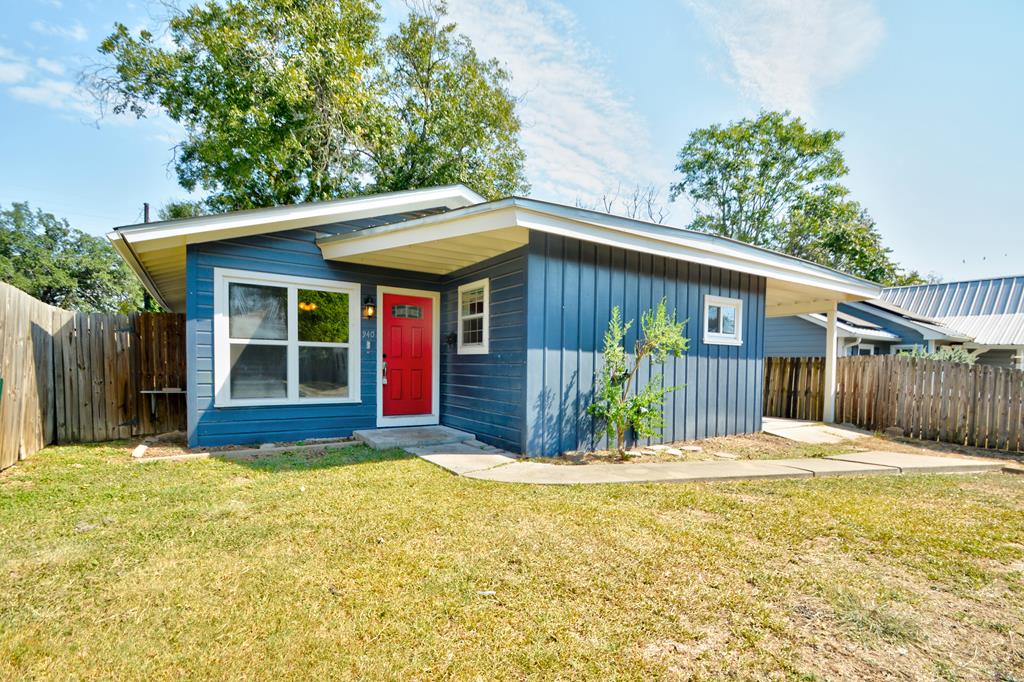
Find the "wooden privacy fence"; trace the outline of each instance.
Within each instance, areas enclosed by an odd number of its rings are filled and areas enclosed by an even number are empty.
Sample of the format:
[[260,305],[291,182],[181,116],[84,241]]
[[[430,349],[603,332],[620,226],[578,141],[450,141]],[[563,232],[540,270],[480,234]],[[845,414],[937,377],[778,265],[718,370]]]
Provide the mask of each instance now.
[[185,389],[184,322],[182,315],[157,313],[123,315],[75,313],[50,306],[9,285],[0,283],[0,378],[4,379],[0,401],[0,470],[50,444],[108,440],[133,437],[184,428],[185,404],[184,393],[163,393],[168,389]]
[[[947,442],[977,447],[1024,452],[1024,371],[980,365],[975,366],[900,356],[841,357],[837,364],[836,420],[876,431],[897,427],[908,437]],[[764,391],[766,416],[820,420],[824,389],[824,364],[822,358],[767,358]]]

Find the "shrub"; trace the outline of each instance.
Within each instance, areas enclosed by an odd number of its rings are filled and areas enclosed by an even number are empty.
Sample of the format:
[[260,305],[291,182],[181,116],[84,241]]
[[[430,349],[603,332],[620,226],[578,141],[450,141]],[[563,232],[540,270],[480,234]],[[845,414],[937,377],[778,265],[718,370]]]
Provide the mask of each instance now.
[[965,364],[974,366],[976,358],[972,353],[961,346],[945,346],[939,347],[935,352],[930,352],[922,347],[918,346],[910,350],[900,351],[899,355],[918,358]]

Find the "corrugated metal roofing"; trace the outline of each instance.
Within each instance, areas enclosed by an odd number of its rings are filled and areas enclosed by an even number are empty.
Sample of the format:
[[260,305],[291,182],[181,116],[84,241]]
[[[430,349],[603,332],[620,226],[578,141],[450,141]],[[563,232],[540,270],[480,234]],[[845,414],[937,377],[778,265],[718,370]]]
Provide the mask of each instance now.
[[983,345],[1024,345],[1024,275],[998,278],[890,288],[883,290],[882,299],[891,303],[929,317],[962,333],[972,336],[976,343]]

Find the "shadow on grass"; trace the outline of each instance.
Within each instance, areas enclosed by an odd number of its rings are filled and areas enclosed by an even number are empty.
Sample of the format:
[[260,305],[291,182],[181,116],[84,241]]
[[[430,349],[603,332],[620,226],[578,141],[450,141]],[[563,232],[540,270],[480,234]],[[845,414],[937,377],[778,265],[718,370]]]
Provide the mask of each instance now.
[[296,451],[246,457],[232,457],[225,455],[213,455],[214,459],[265,472],[278,472],[303,471],[381,462],[405,460],[415,457],[404,450],[395,448],[386,450],[377,450],[364,445],[353,445],[345,447],[326,447],[322,449]]

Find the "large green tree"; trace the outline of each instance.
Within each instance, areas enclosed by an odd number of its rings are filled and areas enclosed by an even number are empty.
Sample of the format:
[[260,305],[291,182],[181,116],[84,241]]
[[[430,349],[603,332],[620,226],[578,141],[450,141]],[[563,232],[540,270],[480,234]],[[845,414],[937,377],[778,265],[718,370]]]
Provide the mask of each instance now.
[[140,309],[143,304],[143,291],[137,279],[105,239],[71,228],[67,221],[37,209],[33,211],[27,203],[13,203],[10,209],[0,210],[0,279],[51,305],[88,312],[129,312]]
[[691,200],[696,215],[691,228],[775,249],[884,284],[901,284],[920,280],[916,272],[905,272],[894,262],[872,218],[839,181],[849,172],[839,145],[843,135],[840,131],[809,129],[801,119],[786,112],[761,112],[758,117],[695,130],[679,153],[676,169],[682,178],[670,188],[672,199],[685,196]]
[[172,12],[165,28],[167,41],[148,31],[133,32],[120,23],[98,48],[104,60],[86,75],[95,94],[116,112],[142,117],[159,110],[183,127],[186,137],[176,146],[174,162],[179,182],[187,190],[206,192],[205,210],[219,211],[334,198],[372,192],[462,182],[489,198],[526,189],[515,102],[508,90],[509,75],[495,63],[479,59],[468,40],[445,21],[445,5],[432,3],[412,12],[391,37],[381,37],[382,17],[374,0],[211,0]]

